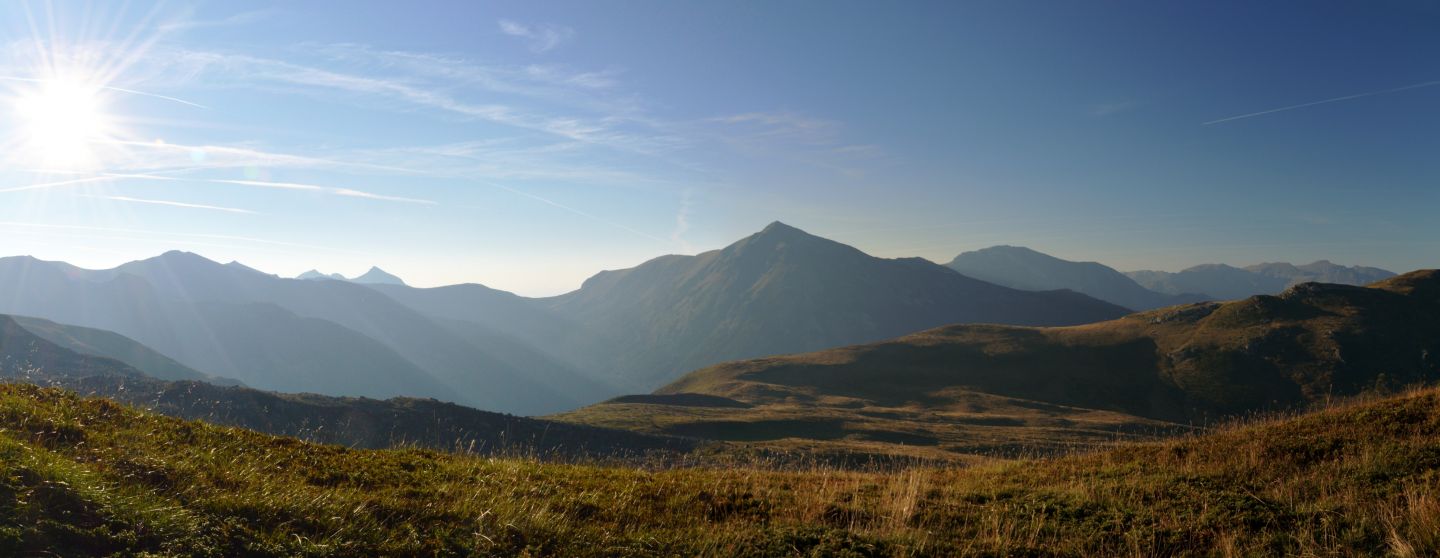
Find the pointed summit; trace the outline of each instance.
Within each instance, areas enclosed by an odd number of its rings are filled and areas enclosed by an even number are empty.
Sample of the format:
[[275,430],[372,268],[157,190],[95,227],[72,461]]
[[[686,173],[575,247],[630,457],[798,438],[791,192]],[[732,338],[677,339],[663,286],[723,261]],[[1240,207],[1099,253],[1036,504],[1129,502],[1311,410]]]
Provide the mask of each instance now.
[[768,225],[758,233],[758,236],[814,236],[802,230],[779,221],[774,221]]
[[376,284],[405,285],[404,281],[398,277],[388,273],[377,267],[373,267],[363,275],[351,279],[352,282],[364,284]]

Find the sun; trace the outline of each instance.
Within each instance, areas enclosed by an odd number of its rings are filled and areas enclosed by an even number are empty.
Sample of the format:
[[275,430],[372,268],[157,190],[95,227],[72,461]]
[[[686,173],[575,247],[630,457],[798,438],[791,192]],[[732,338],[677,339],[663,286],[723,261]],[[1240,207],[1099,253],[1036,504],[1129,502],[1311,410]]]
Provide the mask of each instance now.
[[110,121],[104,110],[104,89],[68,76],[34,81],[33,86],[21,91],[12,100],[13,117],[18,125],[20,149],[24,157],[43,167],[67,170],[84,169],[96,165],[95,142],[107,139],[112,133]]

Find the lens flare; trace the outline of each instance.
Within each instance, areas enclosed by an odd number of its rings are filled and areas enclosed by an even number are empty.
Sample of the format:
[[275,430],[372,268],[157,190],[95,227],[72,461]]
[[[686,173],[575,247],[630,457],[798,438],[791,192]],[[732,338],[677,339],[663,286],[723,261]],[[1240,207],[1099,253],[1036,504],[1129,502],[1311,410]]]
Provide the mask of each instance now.
[[20,129],[19,146],[22,156],[43,167],[71,170],[81,170],[95,167],[98,163],[94,146],[95,142],[109,139],[113,132],[109,117],[104,113],[104,89],[67,76],[38,80],[13,98],[11,104],[14,118]]

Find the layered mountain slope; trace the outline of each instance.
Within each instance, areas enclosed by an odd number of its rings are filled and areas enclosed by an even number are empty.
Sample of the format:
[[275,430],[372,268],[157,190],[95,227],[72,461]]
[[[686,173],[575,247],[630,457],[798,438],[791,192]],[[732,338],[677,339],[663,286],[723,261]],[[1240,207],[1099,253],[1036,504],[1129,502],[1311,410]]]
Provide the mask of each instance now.
[[12,316],[0,315],[0,378],[47,383],[92,376],[113,376],[127,378],[144,378],[144,373],[118,360],[79,353],[52,343],[24,328]]
[[[171,253],[164,256],[127,264],[119,270],[149,279],[164,292],[183,292],[192,300],[252,300],[272,303],[302,316],[318,318],[339,324],[376,340],[454,390],[445,399],[493,410],[532,414],[573,407],[609,392],[600,384],[539,350],[500,332],[469,328],[458,331],[422,314],[365,285],[333,281],[295,281],[254,274],[235,274],[208,260],[192,254]],[[390,395],[433,395],[400,391]]]
[[[1132,431],[1147,424],[1139,418],[1183,423],[1213,420],[1262,410],[1300,407],[1335,397],[1440,381],[1440,271],[1417,271],[1365,287],[1309,283],[1298,285],[1277,296],[1262,295],[1238,301],[1186,305],[1139,313],[1108,322],[1069,327],[1033,328],[990,325],[953,325],[878,343],[803,354],[726,363],[694,372],[650,395],[624,398],[561,415],[562,420],[656,432],[697,432],[716,439],[743,439],[766,421],[823,421],[834,428],[780,430],[773,438],[864,441],[871,431],[927,433],[928,441],[911,436],[907,443],[937,446],[952,452],[995,447],[994,440],[1012,440],[1027,448],[1086,441],[1085,433],[1110,430]],[[1114,415],[1086,415],[1083,410],[1106,411]],[[959,430],[957,423],[978,427]]]
[[695,446],[691,441],[538,420],[487,412],[429,399],[399,398],[385,400],[331,397],[309,394],[283,394],[236,386],[220,386],[204,382],[159,380],[119,360],[78,352],[36,335],[11,316],[0,315],[0,381],[15,381],[58,387],[140,406],[163,414],[322,442],[372,448],[420,445],[434,449],[547,456],[634,456],[650,451],[687,451]]
[[1146,310],[1160,307],[1206,300],[1206,296],[1194,294],[1164,294],[1147,289],[1113,268],[1094,262],[1076,262],[1060,259],[1024,247],[996,246],[989,248],[960,254],[946,265],[966,276],[1013,288],[1027,290],[1049,290],[1068,289],[1134,310]]
[[[187,365],[268,389],[382,397],[401,395],[435,397],[501,411],[537,413],[562,409],[602,396],[600,386],[533,348],[503,336],[468,330],[463,335],[363,285],[334,281],[284,280],[240,266],[221,265],[192,254],[173,252],[155,258],[129,263],[113,270],[91,271],[25,258],[0,259],[0,310],[115,331],[135,339]],[[491,354],[496,346],[504,348],[504,358]]]
[[23,328],[45,340],[78,353],[115,359],[135,368],[143,370],[150,376],[163,380],[188,380],[203,381],[220,385],[234,385],[236,381],[204,373],[184,365],[127,337],[105,330],[60,324],[43,319],[14,316],[13,320]]
[[725,397],[752,404],[817,401],[833,397],[891,403],[944,404],[950,391],[959,389],[1125,413],[1166,420],[1194,420],[1304,404],[1380,386],[1393,387],[1440,380],[1440,271],[1413,272],[1367,287],[1307,283],[1295,286],[1278,296],[1263,295],[1226,303],[1204,303],[1156,310],[1102,323],[1060,328],[1026,328],[985,325],[952,325],[880,343],[806,354],[722,364],[687,375],[656,393],[698,393]]
[[603,272],[586,281],[580,290],[545,301],[556,314],[577,324],[589,335],[568,349],[573,358],[592,357],[610,376],[634,386],[658,386],[686,370],[730,359],[812,350],[881,339],[949,323],[968,322],[1044,325],[1078,324],[1114,318],[1126,310],[1072,291],[1034,292],[1012,289],[973,279],[922,259],[882,259],[777,222],[758,233],[722,249],[693,256],[664,256],[630,269]]
[[1382,269],[1358,266],[1344,267],[1323,260],[1297,267],[1288,263],[1267,263],[1241,268],[1220,264],[1202,264],[1175,273],[1156,271],[1134,271],[1125,274],[1145,288],[1167,294],[1200,293],[1219,299],[1237,299],[1260,294],[1276,294],[1290,286],[1306,282],[1317,282],[1352,285],[1364,285],[1391,277],[1396,274]]

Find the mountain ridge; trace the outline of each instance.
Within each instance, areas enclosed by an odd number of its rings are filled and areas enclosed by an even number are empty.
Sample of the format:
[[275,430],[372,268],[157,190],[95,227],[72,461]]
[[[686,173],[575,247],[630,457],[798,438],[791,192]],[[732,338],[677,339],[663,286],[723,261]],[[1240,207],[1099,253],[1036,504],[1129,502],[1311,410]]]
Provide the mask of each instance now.
[[1038,290],[1069,289],[1134,310],[1147,310],[1159,307],[1206,300],[1206,296],[1193,294],[1164,294],[1147,289],[1129,277],[1112,268],[1096,262],[1078,262],[1065,260],[1024,247],[1001,245],[956,255],[946,266],[968,276],[1017,289]]
[[1145,270],[1124,273],[1146,288],[1168,294],[1179,294],[1185,292],[1201,293],[1222,300],[1238,299],[1261,294],[1277,294],[1288,287],[1305,282],[1316,282],[1358,285],[1368,284],[1395,276],[1393,272],[1373,267],[1353,266],[1347,267],[1334,264],[1325,259],[1300,266],[1282,262],[1263,263],[1241,268],[1223,264],[1199,264],[1174,273]]
[[956,321],[992,321],[1006,323],[1079,323],[1123,315],[1125,309],[1076,293],[1059,291],[1040,293],[1015,290],[973,279],[921,258],[878,259],[850,246],[819,237],[777,221],[763,229],[726,247],[691,256],[671,255],[658,257],[633,268],[601,272],[587,280],[579,290],[543,300],[552,311],[595,335],[590,347],[578,348],[577,353],[595,352],[596,346],[620,353],[607,368],[636,375],[632,385],[655,385],[704,363],[875,340]]
[[[776,437],[816,444],[859,443],[881,432],[909,433],[894,439],[951,452],[968,452],[995,438],[1034,449],[1086,440],[1063,430],[1134,432],[1135,428],[1164,429],[1140,419],[1177,424],[1204,424],[1258,412],[1303,408],[1339,397],[1440,381],[1440,270],[1419,270],[1362,287],[1304,282],[1276,295],[1259,295],[1238,301],[1195,303],[1132,314],[1115,320],[1065,327],[1027,327],[986,324],[955,324],[879,342],[806,353],[728,362],[694,371],[648,395],[617,399],[555,416],[561,420],[663,433],[703,432],[712,439],[750,439],[761,425],[773,425]],[[689,403],[689,399],[726,402],[723,412]]]

